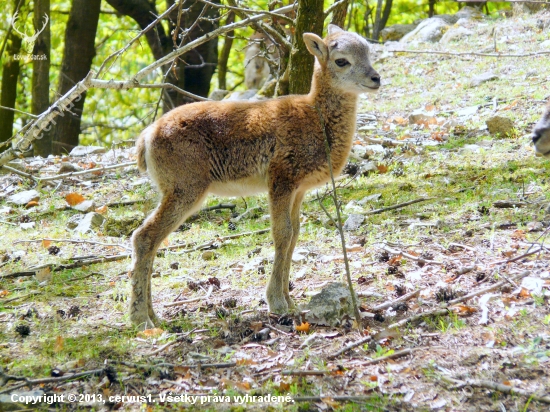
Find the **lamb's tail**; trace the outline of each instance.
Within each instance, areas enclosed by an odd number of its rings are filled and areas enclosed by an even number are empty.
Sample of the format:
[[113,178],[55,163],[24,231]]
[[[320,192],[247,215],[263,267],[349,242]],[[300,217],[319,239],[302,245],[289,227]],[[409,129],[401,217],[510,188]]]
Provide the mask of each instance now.
[[154,128],[152,125],[148,127],[141,133],[136,142],[137,158],[137,165],[139,170],[143,172],[147,171],[146,156],[147,140],[154,132]]

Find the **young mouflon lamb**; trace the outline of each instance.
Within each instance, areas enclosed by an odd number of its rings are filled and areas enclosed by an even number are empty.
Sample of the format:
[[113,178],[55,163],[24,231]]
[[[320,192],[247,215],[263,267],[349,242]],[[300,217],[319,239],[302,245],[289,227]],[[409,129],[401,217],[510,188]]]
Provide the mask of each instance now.
[[199,102],[178,107],[163,116],[143,131],[137,141],[138,168],[148,171],[161,196],[160,204],[133,234],[130,316],[132,324],[147,328],[159,324],[152,305],[150,279],[154,258],[161,241],[199,208],[209,192],[223,196],[244,196],[259,192],[268,192],[275,253],[273,270],[267,286],[266,295],[270,311],[281,315],[294,307],[289,291],[289,275],[291,259],[300,230],[300,207],[306,190],[326,183],[330,179],[325,142],[325,135],[328,141],[333,171],[337,175],[345,165],[355,132],[358,97],[361,93],[374,92],[380,87],[380,76],[370,65],[368,43],[360,36],[330,25],[325,40],[312,33],[305,33],[303,37],[309,51],[316,59],[310,94],[292,95],[264,101]]
[[536,151],[546,157],[550,157],[550,100],[549,100],[542,117],[539,121],[535,126],[532,137],[535,147]]

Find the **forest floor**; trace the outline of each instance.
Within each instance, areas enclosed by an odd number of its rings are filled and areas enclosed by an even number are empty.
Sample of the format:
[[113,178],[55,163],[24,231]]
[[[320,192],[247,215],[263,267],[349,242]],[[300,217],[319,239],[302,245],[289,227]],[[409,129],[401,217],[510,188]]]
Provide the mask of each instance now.
[[[0,410],[31,407],[12,400],[12,395],[77,395],[76,402],[51,404],[50,409],[141,409],[145,409],[237,410],[546,411],[550,392],[550,269],[547,240],[550,226],[550,162],[535,155],[528,136],[549,94],[549,55],[534,57],[489,57],[385,52],[380,45],[374,65],[385,81],[381,92],[361,99],[358,131],[351,160],[360,170],[337,181],[344,216],[363,213],[367,220],[346,236],[352,280],[359,295],[366,337],[346,317],[335,327],[306,324],[302,314],[280,317],[268,314],[263,295],[274,258],[269,226],[266,196],[225,200],[209,196],[206,206],[231,203],[232,207],[204,211],[167,238],[155,262],[152,282],[154,307],[164,321],[159,329],[141,331],[129,326],[127,313],[129,233],[154,206],[156,194],[147,177],[131,166],[40,182],[36,179],[56,175],[64,161],[86,169],[134,161],[133,148],[114,148],[105,153],[76,158],[25,159],[18,167],[33,178],[10,172],[0,176],[0,225],[4,234],[0,239]],[[330,192],[326,187],[307,196],[302,209],[302,230],[292,270],[292,296],[302,307],[327,284],[342,280],[345,272],[339,235],[316,199]],[[407,46],[414,50],[465,52],[494,51],[495,40],[500,54],[540,52],[540,42],[550,39],[549,14],[476,22],[473,36],[450,44]],[[73,208],[84,200],[94,200],[92,206],[107,222],[81,235],[67,228],[68,221],[81,213]],[[508,136],[491,136],[485,122],[496,115],[512,119],[513,128]],[[22,207],[7,203],[9,196],[35,188],[41,197]],[[473,87],[472,77],[490,72],[497,77]],[[368,213],[413,200],[423,200],[400,208]],[[326,195],[322,204],[334,215],[335,207]],[[148,397],[140,400],[108,398],[116,395]],[[234,223],[229,219],[257,207]],[[363,341],[340,355],[344,346]]]

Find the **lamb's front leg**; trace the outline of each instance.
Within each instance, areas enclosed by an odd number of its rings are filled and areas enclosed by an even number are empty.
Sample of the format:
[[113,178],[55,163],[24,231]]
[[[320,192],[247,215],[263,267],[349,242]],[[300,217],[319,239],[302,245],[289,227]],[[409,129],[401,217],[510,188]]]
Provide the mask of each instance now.
[[294,309],[295,305],[289,293],[290,269],[292,261],[292,257],[300,232],[300,209],[305,192],[297,192],[292,203],[291,214],[290,214],[292,229],[292,236],[289,247],[287,251],[287,264],[283,279],[283,290],[289,309]]
[[285,289],[288,294],[288,273],[290,265],[290,258],[288,253],[291,243],[293,235],[293,231],[290,214],[291,210],[292,193],[274,193],[270,192],[272,234],[275,248],[275,257],[273,269],[266,291],[266,295],[270,311],[274,313],[281,314],[287,313],[289,306],[285,294]]

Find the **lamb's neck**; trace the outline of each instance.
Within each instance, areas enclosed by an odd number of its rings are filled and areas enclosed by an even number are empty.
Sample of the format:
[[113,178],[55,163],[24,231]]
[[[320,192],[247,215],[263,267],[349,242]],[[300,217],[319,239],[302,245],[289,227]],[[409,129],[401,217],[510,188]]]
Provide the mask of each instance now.
[[344,92],[329,86],[329,79],[324,79],[323,75],[320,71],[316,71],[314,75],[310,96],[315,106],[319,111],[323,118],[323,122],[330,133],[329,140],[336,139],[342,139],[347,140],[351,139],[355,131],[358,100],[358,96],[356,93]]

